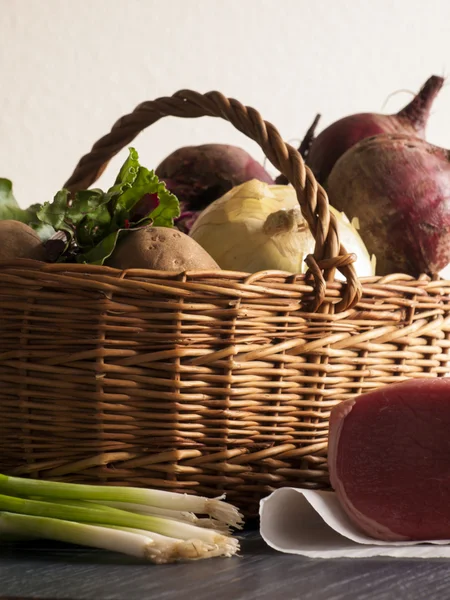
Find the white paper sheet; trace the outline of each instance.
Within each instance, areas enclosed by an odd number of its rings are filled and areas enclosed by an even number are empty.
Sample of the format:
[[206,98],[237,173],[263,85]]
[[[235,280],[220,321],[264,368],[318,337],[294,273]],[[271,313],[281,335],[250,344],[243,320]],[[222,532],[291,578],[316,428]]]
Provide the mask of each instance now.
[[260,528],[261,536],[269,546],[281,552],[301,555],[313,558],[361,557],[384,556],[426,558],[439,557],[450,557],[450,540],[431,540],[424,542],[385,542],[373,539],[360,532],[351,522],[341,507],[334,492],[324,492],[286,487],[277,490],[260,502]]

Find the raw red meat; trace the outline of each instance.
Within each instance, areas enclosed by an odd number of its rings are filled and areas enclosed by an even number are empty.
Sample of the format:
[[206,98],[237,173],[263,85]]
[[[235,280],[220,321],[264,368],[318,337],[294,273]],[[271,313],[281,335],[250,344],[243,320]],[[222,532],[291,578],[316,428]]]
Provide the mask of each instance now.
[[390,385],[337,405],[331,412],[328,457],[331,482],[346,513],[358,527],[372,537],[384,540],[413,540],[450,539],[450,379],[418,379]]

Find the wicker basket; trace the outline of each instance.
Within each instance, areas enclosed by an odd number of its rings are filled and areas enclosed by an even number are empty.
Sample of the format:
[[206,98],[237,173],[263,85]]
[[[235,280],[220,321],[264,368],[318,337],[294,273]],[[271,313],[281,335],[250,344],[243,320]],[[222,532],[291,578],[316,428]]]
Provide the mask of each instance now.
[[[329,487],[327,468],[327,430],[330,407],[352,396],[404,378],[446,376],[450,370],[450,283],[423,276],[417,279],[401,274],[359,281],[344,248],[339,245],[334,218],[329,214],[327,198],[296,150],[283,142],[277,130],[254,110],[214,92],[203,95],[185,91],[141,105],[122,119],[81,160],[66,186],[72,191],[92,185],[112,157],[146,127],[167,115],[192,118],[203,116],[222,117],[260,144],[268,159],[294,184],[303,212],[316,239],[315,255],[308,258],[309,271],[306,277],[282,272],[238,273],[224,271],[176,273],[135,270],[121,272],[103,266],[45,264],[32,261],[0,262],[0,472],[57,480],[155,487],[211,495],[223,493],[248,514],[255,514],[260,498],[279,486]],[[336,266],[346,276],[346,284],[332,281]]]

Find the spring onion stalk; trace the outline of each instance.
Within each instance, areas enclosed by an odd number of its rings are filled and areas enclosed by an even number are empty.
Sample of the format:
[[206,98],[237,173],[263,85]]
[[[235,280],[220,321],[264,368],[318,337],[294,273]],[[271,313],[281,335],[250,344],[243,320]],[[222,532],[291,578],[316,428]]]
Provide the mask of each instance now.
[[[214,529],[219,532],[225,534],[230,534],[230,529],[226,524],[211,518],[202,518],[198,517],[192,513],[160,509],[133,504],[117,502],[107,502],[95,503],[92,501],[86,501],[65,500],[56,502],[60,505],[89,508],[93,508],[98,511],[106,511],[110,508],[117,508],[124,511],[142,515],[153,516],[158,516],[175,521],[194,524],[199,527]],[[48,498],[34,497],[30,497],[29,500],[36,500],[49,503],[55,503],[55,500]],[[101,516],[97,516],[97,520],[101,521]]]
[[108,501],[99,501],[95,503],[143,515],[158,516],[194,523],[199,520],[198,518],[194,513],[185,511],[180,511],[133,503]]
[[157,517],[136,514],[105,506],[92,503],[74,502],[63,504],[51,501],[41,501],[4,495],[0,495],[0,511],[15,513],[32,516],[88,523],[117,526],[145,530],[166,536],[184,540],[197,539],[212,545],[227,548],[231,540],[236,541],[215,530],[201,527],[188,523]]
[[115,551],[160,564],[182,560],[198,559],[216,556],[229,556],[236,551],[232,548],[221,549],[217,546],[211,546],[198,540],[180,540],[157,534],[135,529],[108,527],[49,518],[3,512],[0,515],[0,532],[5,534],[19,537],[23,535]]
[[196,526],[210,529],[214,529],[224,534],[230,534],[230,528],[226,525],[214,519],[208,518],[198,518],[195,522]]
[[[116,529],[149,537],[155,542],[160,541],[172,540],[177,542],[177,548],[172,550],[172,557],[179,559],[197,560],[202,558],[223,557],[230,557],[236,554],[239,550],[239,543],[237,539],[229,537],[227,545],[212,545],[197,539],[181,540],[177,540],[152,532],[130,528],[118,527],[113,527]],[[182,551],[182,556],[178,557],[175,555]]]
[[95,503],[97,504],[111,507],[142,515],[159,516],[178,521],[192,523],[198,526],[208,528],[215,529],[223,533],[229,533],[229,527],[225,524],[215,519],[197,517],[193,512],[178,511],[136,504],[121,502],[109,502],[108,501]]
[[242,516],[236,507],[219,499],[210,499],[203,497],[158,490],[116,486],[99,486],[80,484],[74,484],[12,477],[0,474],[0,494],[15,496],[32,496],[49,497],[53,499],[82,500],[91,500],[95,502],[122,502],[178,511],[207,515],[231,527],[240,528],[243,522]]
[[157,563],[163,563],[181,560],[194,560],[218,556],[232,556],[239,551],[239,541],[229,536],[229,526],[241,527],[242,517],[236,507],[223,502],[220,497],[213,500],[168,492],[149,490],[57,483],[4,476],[0,474],[0,541],[44,538],[121,552]]

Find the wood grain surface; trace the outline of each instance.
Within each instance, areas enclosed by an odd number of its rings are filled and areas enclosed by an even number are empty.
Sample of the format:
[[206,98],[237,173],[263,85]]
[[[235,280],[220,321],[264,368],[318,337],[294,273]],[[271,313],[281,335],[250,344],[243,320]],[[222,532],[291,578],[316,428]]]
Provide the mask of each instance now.
[[243,552],[240,558],[207,560],[192,564],[157,566],[140,563],[130,558],[111,553],[54,544],[37,543],[0,548],[0,600],[151,600],[172,600],[187,598],[198,600],[429,600],[450,598],[450,566],[448,560],[398,559],[386,558],[326,560],[314,560],[277,553],[266,547],[256,533],[247,533],[243,542]]

